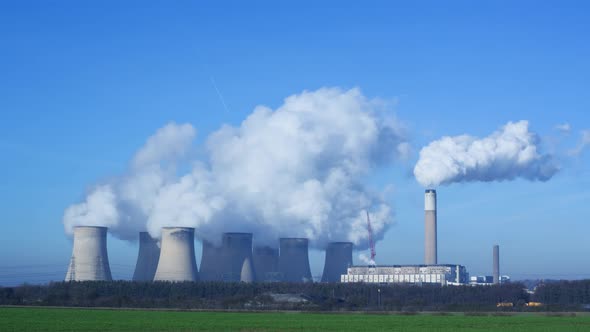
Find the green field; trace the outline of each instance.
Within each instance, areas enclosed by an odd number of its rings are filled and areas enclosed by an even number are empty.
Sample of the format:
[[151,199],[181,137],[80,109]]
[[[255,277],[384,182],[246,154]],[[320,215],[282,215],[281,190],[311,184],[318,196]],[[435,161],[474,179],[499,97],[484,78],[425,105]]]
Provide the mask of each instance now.
[[298,313],[256,313],[168,311],[75,309],[47,308],[0,308],[0,331],[366,331],[370,330],[395,331],[575,331],[590,331],[590,316],[546,316],[542,314],[521,314],[509,316],[496,316],[492,315],[478,316],[459,314],[438,315],[434,314],[403,315],[397,314],[368,314],[356,313],[334,314]]

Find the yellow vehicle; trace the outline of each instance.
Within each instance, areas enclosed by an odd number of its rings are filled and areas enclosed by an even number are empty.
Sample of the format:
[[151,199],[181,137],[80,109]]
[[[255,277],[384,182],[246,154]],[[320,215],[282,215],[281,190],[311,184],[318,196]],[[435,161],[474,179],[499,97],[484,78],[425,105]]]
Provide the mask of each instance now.
[[515,305],[511,302],[501,302],[496,304],[498,308],[503,307],[512,307]]
[[543,303],[537,302],[529,302],[525,304],[525,306],[530,307],[542,307],[543,305]]

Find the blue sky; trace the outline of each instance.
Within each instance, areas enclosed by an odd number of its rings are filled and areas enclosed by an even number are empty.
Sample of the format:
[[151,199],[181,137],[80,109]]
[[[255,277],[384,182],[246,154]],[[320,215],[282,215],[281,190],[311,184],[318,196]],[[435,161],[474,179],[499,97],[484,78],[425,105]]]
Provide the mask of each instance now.
[[[71,252],[71,241],[65,236],[61,222],[64,208],[82,198],[86,190],[97,181],[125,171],[129,158],[156,129],[171,121],[192,123],[197,128],[199,143],[224,123],[237,125],[259,104],[278,107],[286,96],[327,86],[359,87],[366,96],[396,100],[396,115],[407,127],[415,150],[444,135],[470,134],[484,137],[509,121],[526,120],[560,158],[562,169],[550,182],[534,183],[522,180],[497,183],[456,184],[439,188],[439,261],[464,264],[472,274],[490,274],[492,244],[501,245],[502,272],[517,278],[590,278],[590,266],[584,263],[590,248],[586,235],[590,230],[590,150],[572,159],[564,153],[578,144],[581,130],[590,129],[590,100],[586,95],[590,82],[589,5],[582,1],[526,1],[376,2],[360,3],[292,1],[279,4],[268,2],[178,2],[172,7],[160,2],[121,2],[15,1],[0,4],[0,162],[2,173],[0,184],[0,284],[63,278]],[[410,175],[418,153],[410,161],[379,170],[372,181],[378,186],[394,185],[389,200],[395,208],[396,223],[377,246],[379,264],[422,263],[423,251],[423,189]],[[130,277],[136,257],[136,244],[110,239],[109,253],[115,278]],[[315,275],[321,274],[323,254],[312,252],[312,269]],[[562,135],[553,128],[562,123],[572,124],[569,135]],[[222,106],[215,85],[228,107]]]

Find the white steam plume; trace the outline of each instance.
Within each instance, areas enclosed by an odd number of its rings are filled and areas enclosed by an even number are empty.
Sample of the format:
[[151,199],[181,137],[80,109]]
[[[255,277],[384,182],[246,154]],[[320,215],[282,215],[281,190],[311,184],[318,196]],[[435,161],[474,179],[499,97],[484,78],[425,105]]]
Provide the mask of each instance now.
[[195,136],[195,129],[189,124],[179,125],[171,122],[157,131],[134,156],[129,172],[125,175],[117,177],[91,191],[83,203],[73,205],[66,209],[63,219],[64,226],[67,234],[73,234],[73,226],[106,226],[115,235],[124,239],[136,239],[138,231],[146,230],[146,221],[151,212],[155,199],[160,188],[169,182],[175,180],[175,161],[185,155]]
[[378,195],[367,190],[362,184],[362,179],[372,167],[392,161],[408,149],[398,122],[379,111],[379,103],[367,99],[356,89],[346,91],[326,88],[287,97],[284,104],[275,110],[260,105],[239,127],[224,126],[207,139],[208,165],[198,163],[191,172],[161,190],[148,223],[148,228],[153,235],[158,234],[162,226],[180,225],[196,227],[198,233],[214,242],[222,231],[251,231],[258,243],[276,244],[278,237],[308,237],[313,246],[320,247],[331,241],[351,241],[360,246],[366,246],[367,232],[363,210],[370,209],[376,238],[380,238],[392,220],[391,209]]
[[[113,190],[119,215],[115,224],[111,223],[111,232],[122,238],[135,238],[137,231],[146,229],[157,238],[163,226],[180,226],[195,227],[197,236],[216,243],[222,232],[241,231],[253,232],[255,241],[259,244],[276,245],[279,237],[308,237],[313,247],[323,247],[328,241],[351,241],[361,248],[367,246],[367,232],[365,210],[370,210],[375,239],[379,240],[393,219],[391,208],[380,195],[365,188],[363,181],[371,169],[390,163],[397,158],[404,158],[411,149],[404,139],[403,130],[398,121],[383,111],[383,103],[365,98],[358,89],[325,88],[288,97],[281,106],[274,110],[260,105],[238,126],[224,126],[207,137],[205,160],[194,161],[192,169],[186,174],[177,177],[174,167],[175,161],[185,155],[194,135],[191,125],[164,127],[136,154],[129,174],[109,183]],[[64,224],[70,225],[70,221],[64,219]]]
[[69,236],[73,234],[73,227],[78,226],[96,226],[113,227],[119,222],[119,215],[116,206],[116,198],[112,188],[108,185],[102,185],[95,188],[86,198],[84,202],[68,207],[65,211],[63,220],[66,232]]
[[480,139],[466,135],[451,137],[445,137],[432,142],[421,150],[419,159],[414,169],[414,174],[418,182],[427,188],[459,182],[472,182],[481,181],[486,182],[512,180],[516,178],[545,181],[551,178],[559,169],[553,156],[540,151],[540,141],[537,135],[529,131],[527,121],[510,122],[486,138]]

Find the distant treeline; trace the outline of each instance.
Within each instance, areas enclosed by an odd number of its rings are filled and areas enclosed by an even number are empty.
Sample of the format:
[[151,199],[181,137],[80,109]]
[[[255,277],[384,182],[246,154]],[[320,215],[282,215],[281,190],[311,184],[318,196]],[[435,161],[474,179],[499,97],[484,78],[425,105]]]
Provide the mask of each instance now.
[[[483,311],[496,310],[497,302],[510,302],[521,308],[530,299],[522,284],[515,283],[493,286],[472,287],[468,286],[455,286],[443,287],[435,285],[414,286],[408,285],[392,285],[301,283],[256,283],[192,282],[173,283],[165,282],[145,282],[113,281],[111,282],[60,282],[42,286],[26,285],[15,287],[0,288],[0,305],[25,305],[91,307],[164,308],[199,309],[291,310],[343,310],[434,311]],[[290,294],[286,296],[279,296],[275,294]]]
[[558,308],[564,310],[576,310],[581,308],[586,310],[590,310],[590,280],[581,280],[579,281],[563,281],[544,283],[538,285],[533,296],[533,300],[543,303],[550,308]]

